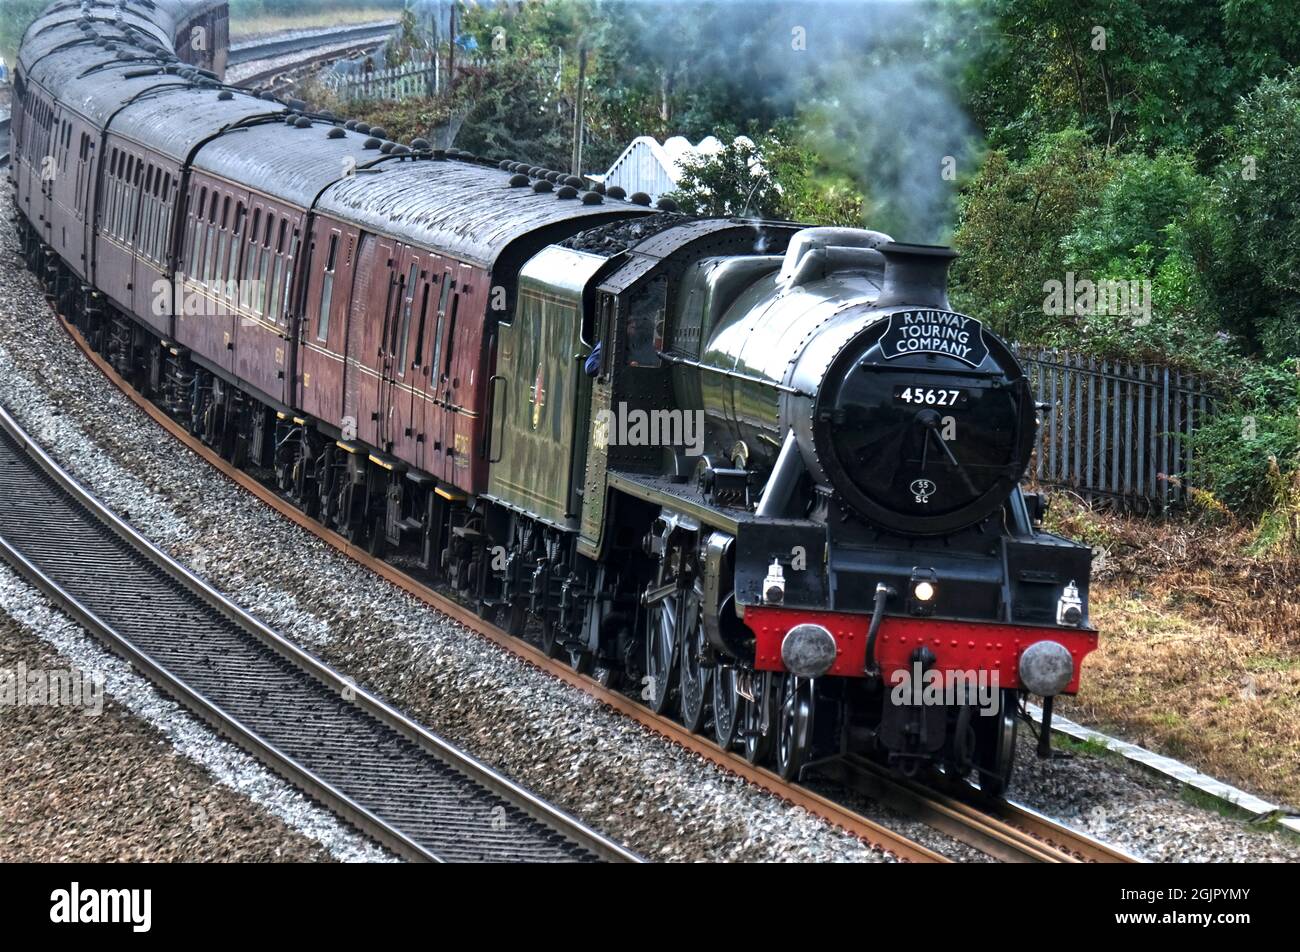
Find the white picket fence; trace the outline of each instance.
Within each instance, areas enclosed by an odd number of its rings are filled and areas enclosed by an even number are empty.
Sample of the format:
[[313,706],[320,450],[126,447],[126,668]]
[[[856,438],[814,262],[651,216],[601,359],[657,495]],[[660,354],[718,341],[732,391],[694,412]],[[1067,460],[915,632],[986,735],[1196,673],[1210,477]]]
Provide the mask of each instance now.
[[361,70],[355,73],[327,73],[322,79],[324,85],[343,103],[379,100],[401,100],[438,93],[442,85],[442,73],[446,71],[446,61],[442,57],[429,60],[413,60],[399,66],[383,69]]
[[[444,53],[436,57],[425,59],[414,59],[399,66],[383,69],[361,70],[351,73],[328,72],[322,78],[323,84],[343,102],[353,102],[383,100],[403,100],[416,97],[441,94],[444,90],[447,70],[447,59]],[[486,67],[490,61],[482,56],[470,57],[456,57],[455,64],[457,75]]]

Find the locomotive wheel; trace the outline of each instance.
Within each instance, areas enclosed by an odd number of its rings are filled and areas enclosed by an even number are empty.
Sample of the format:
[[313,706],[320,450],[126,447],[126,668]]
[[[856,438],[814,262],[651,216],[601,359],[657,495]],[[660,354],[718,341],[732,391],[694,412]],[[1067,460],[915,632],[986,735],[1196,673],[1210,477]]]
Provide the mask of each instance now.
[[736,668],[730,665],[719,665],[713,670],[711,697],[715,740],[722,749],[730,750],[736,739],[740,722],[740,705],[744,702],[737,690],[738,675]]
[[373,521],[366,539],[366,550],[371,556],[382,557],[387,543],[385,532],[386,528],[386,520],[384,516],[378,516]]
[[783,780],[797,780],[801,766],[808,761],[813,742],[814,684],[810,679],[799,678],[792,674],[786,674],[781,680],[781,701],[778,720],[775,750],[775,770]]
[[642,698],[656,714],[671,713],[678,691],[677,677],[675,677],[682,616],[680,594],[672,594],[655,603],[648,615],[645,642],[645,663]]
[[681,646],[679,665],[679,689],[681,722],[692,733],[698,733],[704,725],[711,669],[702,665],[702,655],[705,645],[705,636],[696,601],[692,599],[691,606],[694,611],[694,623],[688,630]]
[[[754,687],[755,701],[741,698],[742,726],[744,755],[749,762],[755,765],[764,764],[772,755],[779,716],[775,677],[770,671],[754,674]],[[763,730],[764,714],[766,710],[767,730]]]
[[553,619],[548,614],[543,616],[540,638],[540,646],[543,652],[550,658],[558,658],[562,654],[557,633],[557,628]]
[[976,746],[974,761],[979,775],[981,793],[989,797],[1002,798],[1009,788],[1014,765],[1018,714],[1018,696],[1015,690],[1003,689],[1000,693],[998,714],[991,716],[975,716]]
[[505,628],[510,635],[520,638],[524,635],[528,619],[528,608],[522,601],[515,601],[510,607],[506,620]]

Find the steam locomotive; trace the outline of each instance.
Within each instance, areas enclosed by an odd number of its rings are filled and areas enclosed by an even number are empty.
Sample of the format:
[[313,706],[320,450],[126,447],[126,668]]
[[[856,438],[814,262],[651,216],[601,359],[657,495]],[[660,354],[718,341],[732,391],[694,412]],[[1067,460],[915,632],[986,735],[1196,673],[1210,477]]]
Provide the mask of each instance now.
[[1074,693],[1097,634],[1088,621],[1090,550],[1040,529],[1044,500],[1019,488],[1036,441],[1037,409],[1016,358],[977,318],[951,310],[945,286],[952,250],[894,242],[881,232],[679,214],[672,204],[514,161],[391,141],[381,130],[224,85],[214,71],[176,58],[187,16],[220,16],[211,2],[56,1],[27,31],[15,73],[12,182],[23,251],[61,310],[119,371],[230,460],[265,477],[314,518],[472,602],[485,616],[701,731],[792,778],[814,760],[868,752],[909,773],[938,769],[1000,794],[1010,779],[1021,698]]

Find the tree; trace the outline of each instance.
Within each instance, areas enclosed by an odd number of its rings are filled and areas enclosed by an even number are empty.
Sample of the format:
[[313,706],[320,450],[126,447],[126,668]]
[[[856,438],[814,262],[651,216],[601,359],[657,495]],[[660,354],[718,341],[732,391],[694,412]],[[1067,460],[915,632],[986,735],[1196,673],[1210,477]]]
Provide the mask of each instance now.
[[1211,204],[1194,215],[1189,224],[1198,261],[1212,291],[1213,305],[1222,314],[1229,329],[1240,336],[1252,350],[1275,362],[1300,354],[1300,70],[1294,70],[1281,79],[1266,79],[1236,106],[1236,125],[1225,135],[1226,155],[1215,175]]
[[1152,152],[1171,148],[1195,154],[1204,169],[1219,156],[1218,130],[1231,119],[1233,103],[1264,76],[1277,74],[1300,56],[1300,25],[1293,0],[1168,0],[1158,3],[1135,0],[988,0],[984,8],[993,18],[989,41],[968,72],[968,101],[994,147],[1021,159],[1039,136],[1071,126],[1085,130],[1097,145]]
[[12,69],[15,63],[21,40],[27,28],[41,11],[48,5],[48,0],[5,0],[4,15],[0,17],[0,56],[4,57]]
[[1061,325],[1061,318],[1044,314],[1044,281],[1063,279],[1067,237],[1072,234],[1080,211],[1091,206],[1113,171],[1101,150],[1092,144],[1084,130],[1072,129],[1039,138],[1024,161],[1016,161],[1005,151],[992,151],[965,191],[954,241],[961,254],[953,269],[954,296],[961,309],[982,317],[1001,335],[1020,342],[1042,342]]
[[758,143],[739,136],[716,153],[688,158],[678,189],[670,195],[686,211],[700,215],[757,217],[822,225],[860,226],[863,220],[864,199],[850,181],[827,170],[807,147],[797,143],[790,128],[764,136]]

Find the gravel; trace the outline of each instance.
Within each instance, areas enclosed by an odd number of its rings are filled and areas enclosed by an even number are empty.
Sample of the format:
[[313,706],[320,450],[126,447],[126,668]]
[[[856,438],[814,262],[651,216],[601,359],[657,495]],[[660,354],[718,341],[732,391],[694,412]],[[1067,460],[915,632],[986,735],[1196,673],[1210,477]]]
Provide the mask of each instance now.
[[6,566],[0,562],[0,668],[10,672],[80,672],[99,681],[104,693],[83,706],[23,705],[0,707],[0,746],[5,754],[6,780],[0,787],[0,859],[7,861],[324,861],[376,861],[390,858],[386,852],[335,819],[155,689],[125,661],[114,656]]
[[1235,816],[1223,815],[1188,799],[1183,785],[1156,776],[1120,756],[1078,752],[1067,758],[1044,762],[1035,757],[1033,736],[1023,726],[1017,753],[1017,772],[1011,797],[1064,823],[1152,862],[1300,862],[1300,839],[1286,832],[1251,824]]
[[[250,497],[173,440],[103,379],[56,326],[31,276],[20,268],[12,231],[5,228],[0,249],[0,314],[0,400],[60,462],[151,539],[257,616],[414,717],[518,781],[654,860],[875,861],[887,858],[854,838],[690,754],[440,615],[362,568]],[[1182,801],[1172,785],[1154,782],[1129,765],[1087,755],[1045,766],[1034,759],[1029,740],[1021,745],[1022,769],[1015,795],[1043,812],[1086,829],[1148,859],[1242,861],[1300,857],[1294,843]],[[956,858],[972,858],[965,849],[931,833],[926,843]],[[8,219],[10,197],[0,198],[0,219]],[[868,813],[894,823],[879,809]]]

